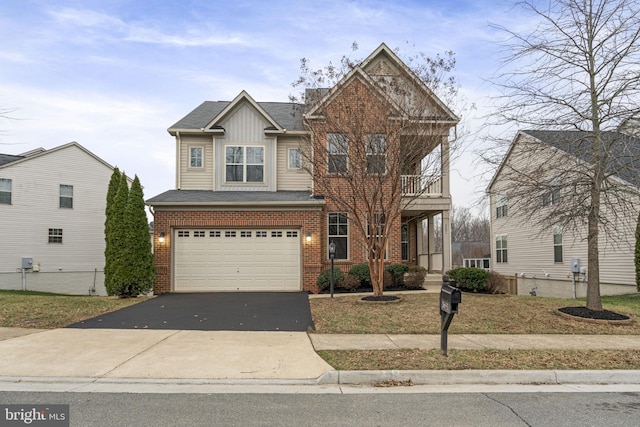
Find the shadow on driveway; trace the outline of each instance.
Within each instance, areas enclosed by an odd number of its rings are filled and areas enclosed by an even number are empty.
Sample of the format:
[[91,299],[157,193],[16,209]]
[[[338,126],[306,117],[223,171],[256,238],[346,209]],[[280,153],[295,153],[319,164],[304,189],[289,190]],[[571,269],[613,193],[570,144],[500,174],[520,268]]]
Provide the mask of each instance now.
[[202,330],[209,331],[306,331],[310,328],[314,329],[307,292],[250,292],[240,293],[223,293],[167,293],[146,301],[67,326],[69,328],[136,329]]

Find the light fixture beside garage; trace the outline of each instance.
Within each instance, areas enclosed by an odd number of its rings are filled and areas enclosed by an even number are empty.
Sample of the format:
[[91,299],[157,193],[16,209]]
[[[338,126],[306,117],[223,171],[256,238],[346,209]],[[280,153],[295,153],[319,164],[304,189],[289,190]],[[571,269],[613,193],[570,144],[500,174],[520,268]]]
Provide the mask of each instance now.
[[311,242],[312,238],[312,236],[310,232],[307,232],[306,235],[305,239],[307,243]]
[[159,236],[159,240],[158,238],[159,243],[163,244],[165,241],[165,233],[163,232],[161,232]]

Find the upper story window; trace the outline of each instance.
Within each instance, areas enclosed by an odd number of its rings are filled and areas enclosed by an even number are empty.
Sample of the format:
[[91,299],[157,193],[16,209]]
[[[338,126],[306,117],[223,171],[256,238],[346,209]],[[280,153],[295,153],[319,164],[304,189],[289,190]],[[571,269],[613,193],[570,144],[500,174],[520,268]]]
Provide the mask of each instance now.
[[507,196],[504,194],[499,194],[496,198],[496,218],[506,217],[507,215]]
[[11,204],[12,200],[12,179],[0,178],[0,204]]
[[189,168],[203,168],[203,159],[204,147],[189,147]]
[[332,174],[342,174],[347,172],[348,154],[348,138],[346,134],[329,133],[327,134],[328,154],[328,172]]
[[547,190],[543,193],[542,200],[542,206],[554,205],[559,203],[561,199],[560,188],[560,183],[558,178],[555,178],[551,180],[550,179]]
[[49,228],[48,231],[48,243],[63,243],[63,230],[58,228]]
[[563,242],[562,244],[563,236],[562,230],[558,227],[554,227],[553,231],[554,253],[554,263],[563,263]]
[[386,174],[386,135],[382,134],[370,134],[366,136],[366,149],[367,171],[372,174]]
[[254,146],[227,146],[225,152],[226,182],[264,182],[264,147]]
[[301,169],[302,165],[301,160],[301,152],[299,148],[292,148],[288,149],[288,169]]
[[59,203],[59,208],[73,208],[73,185],[66,185],[60,184]]

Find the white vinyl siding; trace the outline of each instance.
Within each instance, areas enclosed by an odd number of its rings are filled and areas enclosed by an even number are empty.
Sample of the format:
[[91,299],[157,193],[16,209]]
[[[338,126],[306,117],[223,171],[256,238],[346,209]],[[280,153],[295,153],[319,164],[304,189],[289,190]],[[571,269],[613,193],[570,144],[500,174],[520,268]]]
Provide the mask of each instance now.
[[59,189],[60,193],[59,202],[59,208],[73,208],[73,186],[69,185],[61,184]]
[[[291,150],[299,150],[300,140],[288,138],[286,139],[278,137],[277,166],[277,191],[308,191],[312,186],[311,176],[305,169],[293,169],[289,168],[289,155]],[[283,139],[287,142],[282,142]]]
[[0,178],[0,204],[12,204],[12,179]]

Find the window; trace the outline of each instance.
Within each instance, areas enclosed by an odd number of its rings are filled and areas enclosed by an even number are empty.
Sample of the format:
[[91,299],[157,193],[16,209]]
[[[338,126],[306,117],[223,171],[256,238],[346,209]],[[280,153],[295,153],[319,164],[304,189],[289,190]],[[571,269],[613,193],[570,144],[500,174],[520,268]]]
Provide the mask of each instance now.
[[327,133],[328,153],[328,172],[333,174],[347,173],[348,143],[348,137],[344,134]]
[[401,230],[401,260],[404,261],[408,261],[409,259],[409,228],[408,224],[403,224]]
[[563,234],[561,229],[556,227],[553,231],[554,256],[554,263],[563,263],[563,253],[562,240]]
[[555,178],[555,179],[549,181],[548,187],[543,194],[542,199],[542,207],[557,204],[559,203],[561,199],[560,190],[560,186],[559,179]]
[[203,147],[189,147],[189,168],[203,168],[203,151],[204,151]]
[[382,134],[370,134],[366,136],[366,150],[367,172],[373,174],[386,174],[386,135]]
[[10,179],[0,178],[0,204],[11,204],[12,200],[12,180]]
[[225,237],[230,238],[235,238],[236,236],[236,231],[225,231]]
[[225,159],[226,163],[226,182],[264,182],[264,147],[244,146],[227,146]]
[[496,218],[505,217],[507,216],[507,197],[505,194],[501,194],[496,197]]
[[496,238],[496,263],[507,263],[508,260],[507,255],[507,235],[497,235]]
[[280,238],[278,237],[283,237],[283,235],[282,231],[272,231],[271,233],[271,237],[275,237]]
[[195,238],[201,237],[205,237],[205,231],[195,231],[194,230],[193,235]]
[[301,169],[301,153],[300,149],[296,148],[294,149],[288,149],[288,169]]
[[219,231],[210,231],[209,233],[209,237],[214,237],[216,238],[221,237],[221,232]]
[[296,231],[287,231],[286,233],[286,237],[298,237],[298,232]]
[[241,231],[240,233],[240,237],[252,237],[252,232],[250,231]]
[[61,229],[55,228],[51,228],[49,229],[48,230],[48,243],[62,243],[63,230]]
[[348,221],[346,213],[329,213],[328,218],[328,239],[329,243],[334,242],[336,249],[334,259],[348,259]]
[[256,237],[263,238],[267,237],[267,231],[256,231]]
[[190,232],[188,231],[178,231],[178,237],[188,237],[190,236]]
[[59,208],[73,208],[73,185],[60,185],[59,204]]

